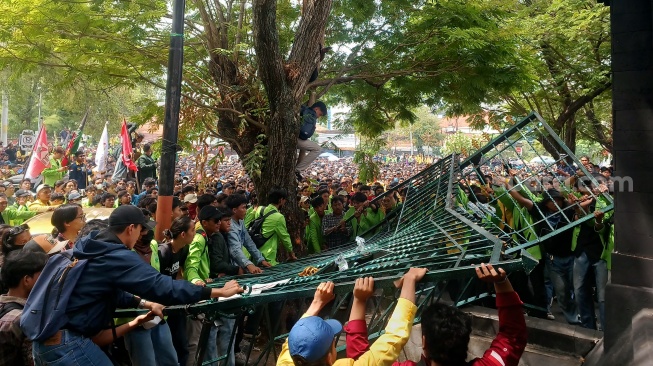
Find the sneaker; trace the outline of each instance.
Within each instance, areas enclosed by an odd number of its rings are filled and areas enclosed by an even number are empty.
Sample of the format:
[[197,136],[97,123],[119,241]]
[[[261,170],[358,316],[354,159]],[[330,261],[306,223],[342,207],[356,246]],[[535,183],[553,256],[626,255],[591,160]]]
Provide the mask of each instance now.
[[547,319],[551,320],[555,320],[555,316],[550,312],[548,312],[546,316],[547,318]]

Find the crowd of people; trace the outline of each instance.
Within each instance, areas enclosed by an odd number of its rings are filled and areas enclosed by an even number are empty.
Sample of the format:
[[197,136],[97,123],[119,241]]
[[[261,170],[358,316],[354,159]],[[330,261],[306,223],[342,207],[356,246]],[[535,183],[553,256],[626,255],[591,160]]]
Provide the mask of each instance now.
[[[157,243],[148,225],[157,207],[157,164],[149,144],[140,144],[137,135],[135,141],[140,154],[135,160],[139,170],[137,175],[116,176],[118,157],[110,158],[106,171],[99,173],[94,165],[93,147],[82,148],[72,156],[68,165],[63,164],[64,149],[59,146],[52,146],[50,164],[37,180],[23,178],[16,187],[8,179],[24,167],[5,153],[3,157],[11,171],[4,175],[0,187],[0,237],[2,241],[2,279],[17,276],[30,281],[3,281],[3,296],[0,302],[19,304],[0,319],[0,331],[12,335],[0,341],[1,364],[44,364],[73,352],[87,352],[86,356],[99,357],[91,343],[104,347],[112,342],[111,334],[103,330],[114,328],[122,339],[132,365],[187,365],[193,364],[203,322],[172,315],[152,328],[142,327],[155,315],[161,315],[159,302],[195,302],[210,295],[199,291],[215,277],[248,273],[259,273],[287,258],[291,260],[307,252],[314,253],[349,241],[383,218],[384,213],[397,208],[399,196],[394,194],[382,207],[368,204],[372,198],[427,166],[424,160],[406,157],[381,157],[382,178],[372,186],[357,182],[356,166],[349,158],[333,162],[319,158],[308,166],[308,177],[298,182],[298,201],[305,210],[306,234],[297,241],[289,235],[281,209],[291,193],[278,187],[267,193],[267,206],[259,206],[255,188],[237,160],[229,159],[207,171],[199,171],[192,156],[181,156],[176,172],[171,227],[165,231],[165,240]],[[69,310],[73,312],[65,330],[54,335],[67,347],[50,347],[49,342],[29,342],[17,326],[21,309],[49,257],[70,249],[78,257],[114,254],[139,271],[135,272],[116,271],[116,257],[96,269],[99,275],[110,264],[115,274],[130,280],[102,276],[85,276],[85,282],[78,283],[71,295]],[[205,360],[215,359],[220,355],[229,354],[229,366],[243,360],[243,347],[253,344],[259,322],[252,315],[246,319],[223,319],[211,329]],[[41,213],[52,211],[51,222],[54,228],[51,234],[32,235],[25,221]],[[118,305],[147,307],[154,313],[134,319],[115,319],[113,326],[108,317]],[[86,220],[83,208],[101,207],[114,209],[108,220]],[[339,224],[322,229],[322,221],[326,215],[333,223],[333,218],[346,217],[347,235],[342,235]],[[163,283],[157,291],[147,292],[133,287],[136,282],[143,283],[143,278]],[[108,298],[116,290],[134,294],[133,299],[117,304]],[[256,219],[261,219],[261,242],[254,242],[248,229]],[[241,334],[234,349],[229,349],[230,337],[236,326]],[[178,280],[198,288],[191,297],[188,289],[176,284]],[[93,321],[88,320],[91,314],[105,314]],[[135,258],[143,264],[136,268],[133,262]],[[175,280],[171,284],[160,276]],[[88,291],[95,294],[91,300],[87,295]],[[277,255],[280,247],[286,253]],[[132,249],[123,253],[119,248]]]
[[[407,193],[399,184],[434,163],[432,156],[377,156],[381,174],[373,182],[358,181],[356,164],[347,158],[331,161],[306,155],[303,168],[295,172],[299,182],[295,193],[276,187],[267,192],[266,205],[260,205],[255,185],[235,158],[201,171],[193,156],[180,155],[177,166],[171,215],[172,223],[163,241],[155,241],[152,218],[157,209],[157,163],[150,145],[136,135],[134,141],[138,154],[134,156],[139,174],[119,173],[119,157],[110,156],[107,171],[97,171],[90,146],[76,152],[67,166],[62,163],[63,147],[52,147],[50,164],[35,187],[31,179],[23,179],[17,188],[8,179],[0,182],[0,238],[2,242],[2,304],[19,304],[0,316],[0,365],[45,364],[61,359],[88,357],[97,365],[109,365],[109,357],[101,350],[122,336],[132,365],[192,365],[195,359],[203,323],[174,313],[152,326],[142,326],[157,317],[163,318],[162,306],[233,295],[242,289],[232,281],[225,288],[209,290],[205,285],[224,275],[258,274],[284,260],[333,248],[373,233],[369,230],[400,209]],[[548,310],[555,295],[569,323],[596,328],[592,291],[595,287],[600,305],[600,324],[604,327],[603,306],[612,236],[609,216],[600,211],[601,202],[583,201],[584,212],[571,207],[572,196],[565,196],[552,185],[537,197],[525,195],[511,188],[511,179],[499,183],[489,170],[484,182],[469,176],[461,185],[465,198],[458,201],[461,206],[479,202],[479,198],[498,187],[505,189],[532,220],[545,219],[554,226],[562,223],[561,214],[572,220],[589,213],[596,219],[544,242],[535,254],[540,263],[526,281],[516,281],[517,291],[531,303]],[[21,310],[49,256],[71,249],[76,258],[104,258],[89,262],[88,275],[72,290],[67,327],[45,340],[29,342],[18,325]],[[239,318],[219,318],[211,328],[205,360],[228,354],[227,366],[243,363],[245,350],[255,342],[261,313]],[[308,365],[319,360],[335,361],[326,342],[315,353],[293,343],[302,341],[303,335],[295,336],[294,329],[317,312],[310,312],[292,330],[278,364]],[[304,215],[301,239],[290,235],[282,208],[294,193]],[[32,236],[25,221],[46,211],[52,211],[52,234]],[[497,281],[497,293],[510,292],[503,305],[522,308],[520,300],[505,281],[505,275],[484,267],[481,272]],[[351,359],[366,358],[365,328],[358,324],[352,333]],[[147,316],[110,320],[117,306],[149,308]],[[4,180],[21,169],[11,152],[13,145],[9,145],[0,159],[10,171],[2,171]],[[108,220],[85,220],[85,207],[114,208]],[[409,304],[397,309],[391,327],[409,327]],[[524,345],[512,343],[510,351],[493,352],[503,360],[518,360]],[[562,164],[552,175],[569,180],[578,174],[576,168]],[[437,319],[453,310],[443,309],[423,326],[437,334]],[[456,313],[467,336],[457,340],[461,348],[469,339],[468,322],[461,313]],[[425,334],[425,348],[436,350],[438,339]],[[330,294],[321,285],[316,297],[323,306]],[[442,356],[424,355],[434,361],[449,360],[446,349],[439,351]],[[527,169],[508,170],[516,180],[528,173]],[[585,157],[581,160],[592,173],[595,168]],[[522,340],[524,329],[509,337]],[[597,168],[607,181],[611,172]],[[550,311],[535,316],[554,318]],[[237,336],[234,343],[230,341],[235,329]],[[516,230],[520,223],[509,221]],[[403,340],[394,346],[401,349]]]

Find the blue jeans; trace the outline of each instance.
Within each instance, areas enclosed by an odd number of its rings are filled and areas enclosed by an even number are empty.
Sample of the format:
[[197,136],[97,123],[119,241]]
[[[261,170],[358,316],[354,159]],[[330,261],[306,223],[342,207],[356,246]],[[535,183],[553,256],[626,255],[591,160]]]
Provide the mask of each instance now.
[[596,287],[599,306],[599,320],[602,328],[605,330],[605,289],[608,279],[608,273],[607,264],[604,260],[600,260],[593,264],[589,260],[584,251],[580,256],[575,259],[573,272],[574,276],[574,284],[575,296],[580,316],[581,324],[584,328],[596,329],[596,318],[594,308],[594,302],[592,296],[592,284],[587,280],[589,270],[593,270],[596,282]]
[[[187,319],[186,327],[187,331],[189,356],[188,357],[187,366],[194,366],[199,344],[202,329],[203,325],[202,321],[193,319]],[[211,325],[207,342],[206,341],[203,362],[218,358],[217,340],[218,330],[218,326]],[[215,365],[218,363],[214,363],[211,365]]]
[[569,324],[578,324],[578,315],[575,302],[572,297],[573,291],[573,278],[574,256],[561,257],[546,255],[546,265],[549,272],[550,279],[556,294],[558,303],[564,314],[566,319]]
[[171,333],[167,323],[161,323],[150,329],[146,329],[139,327],[124,335],[125,346],[129,354],[133,366],[178,366],[177,354],[173,346]]
[[[224,318],[218,318],[220,324],[218,328],[217,342],[217,346],[218,352],[220,356],[228,355],[227,363],[221,362],[220,364],[224,366],[235,366],[234,349],[234,344],[231,340],[234,331],[236,319]],[[234,339],[235,342],[235,336]]]
[[[45,345],[44,342],[33,342],[33,347],[32,351],[34,359],[35,366],[112,366],[113,364],[101,349],[91,341],[91,339],[67,330],[61,330],[59,334],[61,335],[60,339],[55,344]],[[51,343],[55,343],[49,340]]]

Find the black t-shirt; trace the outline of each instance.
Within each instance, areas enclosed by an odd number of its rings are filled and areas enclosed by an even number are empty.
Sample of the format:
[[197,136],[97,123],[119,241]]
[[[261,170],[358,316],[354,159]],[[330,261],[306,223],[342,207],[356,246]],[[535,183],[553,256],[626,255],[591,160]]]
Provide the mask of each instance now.
[[[573,221],[574,211],[573,207],[565,206],[561,212],[550,213],[543,202],[532,205],[534,206],[529,212],[536,226],[536,230],[538,237],[542,237],[549,233],[565,226],[568,222]],[[541,248],[548,254],[561,257],[571,256],[573,253],[571,249],[571,243],[573,231],[568,229],[545,240],[540,243]],[[543,213],[546,217],[546,222],[544,219]]]
[[604,248],[599,233],[594,230],[593,220],[590,220],[580,225],[580,230],[575,249],[575,256],[580,256],[584,251],[591,263],[596,263],[601,257]]
[[188,246],[184,247],[179,252],[173,253],[172,247],[172,243],[163,243],[158,245],[158,251],[160,266],[160,273],[166,275],[176,278],[179,270],[185,261],[189,251]]

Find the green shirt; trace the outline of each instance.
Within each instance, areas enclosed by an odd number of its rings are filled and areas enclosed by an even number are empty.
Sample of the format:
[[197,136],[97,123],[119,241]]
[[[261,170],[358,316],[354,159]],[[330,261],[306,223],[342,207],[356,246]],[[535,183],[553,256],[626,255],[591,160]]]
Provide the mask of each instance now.
[[43,170],[42,172],[44,184],[54,187],[54,185],[57,181],[62,179],[65,173],[56,171],[62,167],[60,160],[54,158],[50,158],[50,167]]
[[[1,214],[5,224],[15,226],[22,224],[26,220],[36,215],[39,212],[29,211],[30,210],[17,209],[16,206],[8,206]],[[20,207],[25,207],[24,205]]]
[[198,280],[205,281],[210,275],[210,266],[208,250],[205,237],[200,233],[198,231],[189,247],[189,253],[185,262],[184,271],[184,278],[191,283]]
[[309,253],[321,253],[321,248],[325,245],[325,241],[322,229],[322,219],[317,213],[313,213],[310,217],[309,225],[306,228],[306,243]]
[[[356,210],[352,205],[344,215],[344,220],[349,220],[352,225],[352,233],[351,240],[353,240],[358,236],[360,236],[364,233],[369,229],[382,221],[385,216],[382,210],[378,209],[375,213],[372,208],[368,207],[365,211],[360,217],[360,220],[354,217],[353,217]],[[368,233],[365,235],[367,239],[374,234],[372,233]]]
[[[278,264],[277,257],[278,246],[283,245],[289,252],[293,252],[293,248],[290,236],[287,229],[285,217],[272,205],[268,205],[263,211],[263,216],[272,210],[277,211],[266,218],[262,226],[262,235],[269,238],[264,245],[260,248],[260,252],[269,263],[274,266],[274,265]],[[260,209],[255,212],[257,218],[260,210]]]

